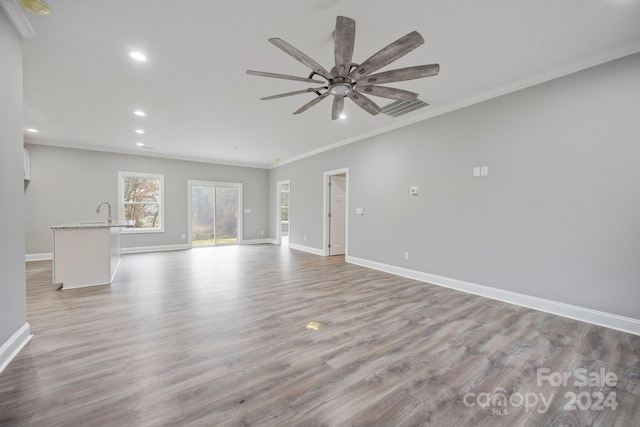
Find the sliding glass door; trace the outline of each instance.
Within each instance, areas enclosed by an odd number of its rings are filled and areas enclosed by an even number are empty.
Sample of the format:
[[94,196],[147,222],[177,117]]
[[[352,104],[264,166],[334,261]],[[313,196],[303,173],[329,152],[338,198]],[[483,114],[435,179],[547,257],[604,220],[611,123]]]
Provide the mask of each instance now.
[[241,231],[242,219],[241,214],[242,184],[236,183],[226,183],[199,181],[189,181],[189,215],[190,219],[189,226],[190,242],[192,247],[220,245],[225,244],[237,244],[241,239]]

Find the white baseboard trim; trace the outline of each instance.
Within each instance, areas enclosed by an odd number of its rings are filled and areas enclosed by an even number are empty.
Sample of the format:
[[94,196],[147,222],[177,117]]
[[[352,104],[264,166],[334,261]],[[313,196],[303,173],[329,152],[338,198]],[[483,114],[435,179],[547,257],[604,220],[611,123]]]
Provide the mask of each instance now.
[[289,243],[289,248],[309,253],[316,255],[323,256],[325,256],[324,251],[320,249],[305,246],[297,244],[291,243]]
[[636,335],[640,335],[640,319],[631,318],[545,299],[468,282],[381,263],[346,255],[345,261],[353,264],[436,285],[501,301],[552,314],[609,328]]
[[253,239],[249,240],[243,240],[240,244],[247,245],[263,244],[267,244],[271,243],[271,240],[270,239]]
[[121,248],[121,254],[131,254],[153,252],[172,251],[189,249],[189,244],[179,244],[175,245],[150,246],[138,247]]
[[13,359],[28,342],[33,337],[30,333],[30,327],[29,323],[25,323],[19,330],[15,332],[11,338],[0,347],[0,373],[4,370]]
[[34,261],[50,260],[54,259],[52,253],[37,253],[33,254],[26,254],[25,257],[25,261],[27,262]]
[[[177,245],[171,245],[151,246],[139,247],[121,248],[121,254],[131,254],[153,252],[184,250],[189,249],[189,244],[179,244]],[[48,260],[54,259],[52,253],[38,253],[34,254],[25,254],[25,262],[35,261]],[[263,244],[277,244],[276,240],[272,239],[254,239],[250,240],[244,240],[240,243],[244,245]]]

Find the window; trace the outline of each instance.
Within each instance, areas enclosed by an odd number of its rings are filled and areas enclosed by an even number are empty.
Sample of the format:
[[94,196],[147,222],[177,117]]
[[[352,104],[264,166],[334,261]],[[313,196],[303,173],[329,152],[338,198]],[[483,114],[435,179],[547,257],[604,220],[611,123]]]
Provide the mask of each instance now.
[[164,232],[164,175],[129,172],[118,172],[119,184],[119,218],[124,220],[124,223],[131,227],[123,229],[123,233],[158,232]]
[[289,221],[289,195],[288,184],[284,184],[281,193],[281,221]]
[[289,189],[289,185],[288,183],[282,184],[280,196],[281,219],[280,217],[281,235],[284,236],[288,236],[289,230],[289,198],[290,194]]

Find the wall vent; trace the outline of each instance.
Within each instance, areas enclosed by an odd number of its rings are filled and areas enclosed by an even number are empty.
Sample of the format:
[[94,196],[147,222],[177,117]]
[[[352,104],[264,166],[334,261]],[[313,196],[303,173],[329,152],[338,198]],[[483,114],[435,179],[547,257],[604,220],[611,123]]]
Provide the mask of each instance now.
[[427,106],[428,104],[418,99],[412,101],[396,101],[388,105],[383,107],[381,111],[385,114],[393,117],[397,117],[408,113]]

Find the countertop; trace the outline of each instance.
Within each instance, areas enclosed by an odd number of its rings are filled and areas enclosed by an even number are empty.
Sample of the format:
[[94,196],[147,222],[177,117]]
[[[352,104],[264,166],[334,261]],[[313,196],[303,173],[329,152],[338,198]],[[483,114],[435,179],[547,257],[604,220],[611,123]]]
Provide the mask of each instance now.
[[106,221],[81,221],[78,222],[60,225],[55,226],[51,226],[51,229],[75,229],[98,228],[126,227],[130,227],[128,225],[121,223],[114,223],[116,222],[110,224]]

